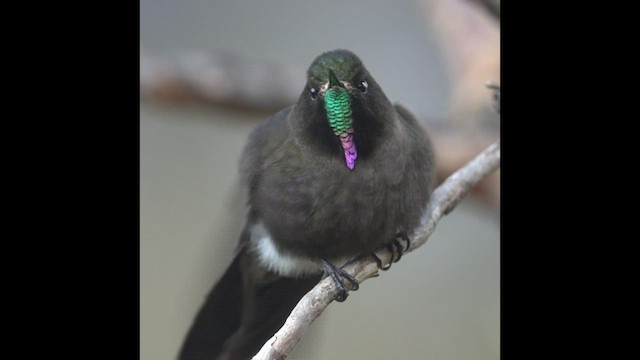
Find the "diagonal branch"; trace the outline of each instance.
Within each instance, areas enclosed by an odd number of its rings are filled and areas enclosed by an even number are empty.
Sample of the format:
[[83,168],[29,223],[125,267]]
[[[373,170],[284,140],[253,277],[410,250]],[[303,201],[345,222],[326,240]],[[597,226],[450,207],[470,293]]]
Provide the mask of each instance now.
[[[426,210],[421,219],[421,223],[411,237],[411,247],[406,251],[412,251],[423,245],[435,229],[437,222],[445,215],[452,211],[455,207],[469,192],[475,185],[500,167],[500,144],[497,142],[487,148],[474,159],[447,178],[443,183],[434,190]],[[310,325],[336,297],[338,291],[330,277],[321,281],[299,301],[282,327],[274,336],[265,343],[261,349],[252,359],[256,360],[276,360],[285,359],[287,355],[300,340]],[[359,257],[343,267],[360,282],[378,275],[378,264],[372,255]],[[375,253],[383,264],[388,264],[392,258],[392,254],[386,249],[382,249]]]

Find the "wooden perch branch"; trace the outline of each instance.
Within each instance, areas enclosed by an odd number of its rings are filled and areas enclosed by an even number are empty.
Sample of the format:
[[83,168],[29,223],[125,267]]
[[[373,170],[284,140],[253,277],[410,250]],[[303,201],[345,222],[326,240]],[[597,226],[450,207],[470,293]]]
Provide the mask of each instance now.
[[[454,173],[435,189],[419,226],[411,237],[411,246],[406,252],[414,250],[423,245],[435,229],[437,222],[445,215],[452,211],[455,207],[470,191],[480,181],[499,168],[500,164],[500,143],[496,142],[487,148],[474,159]],[[300,340],[310,325],[336,297],[338,291],[332,279],[328,277],[321,281],[299,301],[282,327],[274,336],[265,343],[261,349],[252,359],[256,360],[276,360],[285,359],[287,355]],[[359,283],[378,274],[378,264],[372,255],[359,257],[346,265],[343,268],[357,279]],[[392,254],[386,249],[382,249],[375,253],[383,264],[388,264],[392,258]]]

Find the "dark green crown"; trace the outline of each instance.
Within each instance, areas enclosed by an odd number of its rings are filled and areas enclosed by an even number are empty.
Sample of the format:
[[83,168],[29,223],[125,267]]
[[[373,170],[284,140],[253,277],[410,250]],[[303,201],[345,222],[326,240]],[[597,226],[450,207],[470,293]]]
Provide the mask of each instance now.
[[352,80],[358,73],[361,70],[362,64],[361,60],[354,54],[347,50],[335,50],[324,53],[316,58],[309,68],[307,73],[309,77],[319,82],[326,82],[329,78],[329,70],[333,70],[338,78],[341,80]]

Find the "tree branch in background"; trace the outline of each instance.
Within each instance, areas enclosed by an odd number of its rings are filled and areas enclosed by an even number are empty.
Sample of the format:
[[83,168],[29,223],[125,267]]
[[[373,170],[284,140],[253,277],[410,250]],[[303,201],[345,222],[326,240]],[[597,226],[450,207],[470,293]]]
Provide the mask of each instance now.
[[[411,245],[407,252],[413,251],[423,245],[434,231],[437,223],[445,215],[452,211],[455,207],[470,191],[477,184],[500,167],[500,143],[496,142],[463,167],[454,173],[435,189],[428,204],[427,209],[423,215],[419,226],[410,237]],[[265,343],[261,349],[252,359],[257,360],[277,360],[284,359],[301,339],[310,325],[326,308],[335,298],[338,292],[337,288],[331,278],[327,277],[321,281],[299,301],[282,327],[274,336]],[[378,264],[373,255],[356,258],[342,268],[357,279],[359,283],[378,274]],[[393,256],[389,250],[381,249],[375,255],[385,264],[389,264]]]
[[272,112],[279,110],[295,102],[300,92],[293,84],[301,83],[300,74],[304,74],[304,69],[300,70],[283,64],[275,64],[228,54],[187,51],[175,56],[153,56],[141,50],[140,57],[140,100],[157,100],[163,102],[198,102],[255,111]]

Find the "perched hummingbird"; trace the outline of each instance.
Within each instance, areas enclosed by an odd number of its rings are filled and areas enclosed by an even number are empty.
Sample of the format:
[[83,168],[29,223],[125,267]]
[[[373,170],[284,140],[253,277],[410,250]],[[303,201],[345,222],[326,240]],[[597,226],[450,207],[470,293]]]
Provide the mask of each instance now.
[[337,301],[345,301],[349,289],[356,290],[359,283],[339,267],[353,258],[388,246],[400,257],[403,251],[398,241],[416,228],[435,184],[435,162],[430,140],[411,113],[400,105],[393,105],[356,55],[346,50],[334,50],[318,56],[308,68],[306,85],[296,104],[280,111],[260,124],[251,134],[241,159],[240,170],[242,179],[249,191],[249,212],[233,261],[221,279],[213,288],[199,312],[181,349],[180,359],[250,359],[279,328],[300,298],[320,280],[322,275],[331,276],[340,290]]

